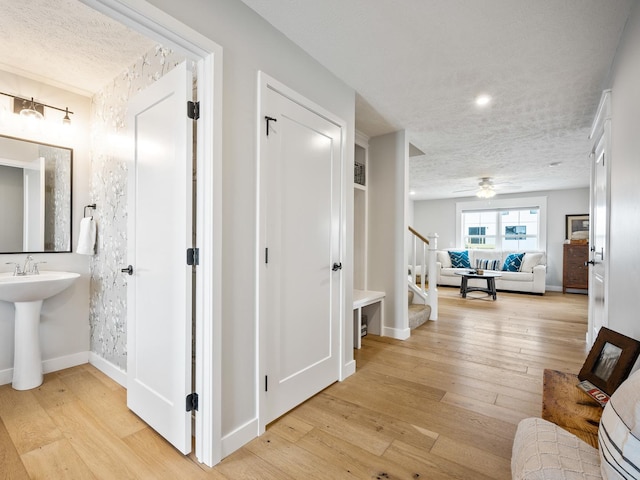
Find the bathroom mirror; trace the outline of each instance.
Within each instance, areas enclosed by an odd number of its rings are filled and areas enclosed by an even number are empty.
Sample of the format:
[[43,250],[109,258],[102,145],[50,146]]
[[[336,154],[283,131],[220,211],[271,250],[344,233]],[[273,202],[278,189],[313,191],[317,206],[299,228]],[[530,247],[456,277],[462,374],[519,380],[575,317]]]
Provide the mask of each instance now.
[[72,224],[72,171],[73,149],[51,145],[0,135],[0,253],[71,252]]

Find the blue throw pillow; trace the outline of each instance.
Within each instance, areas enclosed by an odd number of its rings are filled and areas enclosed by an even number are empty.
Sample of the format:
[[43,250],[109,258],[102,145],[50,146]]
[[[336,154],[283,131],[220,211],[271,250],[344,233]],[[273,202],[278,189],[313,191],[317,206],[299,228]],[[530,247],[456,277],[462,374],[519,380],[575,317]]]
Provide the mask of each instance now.
[[524,253],[519,253],[517,254],[509,254],[506,258],[503,265],[502,270],[512,272],[519,272],[522,264],[523,256],[524,258]]
[[468,251],[448,251],[450,257],[453,268],[471,268],[470,262],[468,254]]

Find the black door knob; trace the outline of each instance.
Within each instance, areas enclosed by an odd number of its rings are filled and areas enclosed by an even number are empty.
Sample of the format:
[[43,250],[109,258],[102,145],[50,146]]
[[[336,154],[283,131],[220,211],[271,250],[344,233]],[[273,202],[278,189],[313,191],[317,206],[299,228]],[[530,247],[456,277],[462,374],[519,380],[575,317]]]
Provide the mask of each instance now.
[[333,271],[337,271],[342,269],[342,264],[340,263],[334,263],[332,269]]

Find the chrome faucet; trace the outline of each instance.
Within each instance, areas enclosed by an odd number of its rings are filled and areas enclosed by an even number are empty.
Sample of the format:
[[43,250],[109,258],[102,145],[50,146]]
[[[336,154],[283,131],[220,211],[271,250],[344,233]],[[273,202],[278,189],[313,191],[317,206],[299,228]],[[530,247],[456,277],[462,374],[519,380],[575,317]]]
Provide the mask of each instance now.
[[39,270],[38,265],[45,262],[35,262],[33,257],[31,255],[27,255],[22,268],[19,263],[13,262],[7,262],[5,263],[14,266],[13,276],[24,276],[32,274],[35,275],[39,275]]
[[[31,271],[31,264],[34,259],[31,255],[27,255],[24,264],[22,268],[22,275],[27,275],[32,272]],[[20,273],[17,274],[20,275]]]

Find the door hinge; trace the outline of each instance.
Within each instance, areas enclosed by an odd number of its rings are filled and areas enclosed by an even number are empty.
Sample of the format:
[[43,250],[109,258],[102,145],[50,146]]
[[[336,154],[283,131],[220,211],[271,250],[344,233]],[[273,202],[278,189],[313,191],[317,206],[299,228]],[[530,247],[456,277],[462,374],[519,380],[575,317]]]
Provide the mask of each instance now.
[[269,255],[268,254],[268,248],[265,248],[265,263],[268,264]]
[[198,409],[198,394],[196,393],[192,393],[186,396],[186,411],[188,412],[193,411],[197,411]]
[[269,391],[268,390],[268,376],[265,375],[265,392]]
[[188,118],[195,120],[199,119],[200,113],[199,106],[199,102],[188,101],[187,104],[187,112]]
[[199,265],[199,248],[188,248],[187,251],[187,265]]

